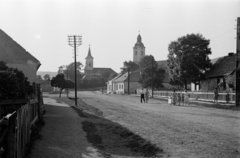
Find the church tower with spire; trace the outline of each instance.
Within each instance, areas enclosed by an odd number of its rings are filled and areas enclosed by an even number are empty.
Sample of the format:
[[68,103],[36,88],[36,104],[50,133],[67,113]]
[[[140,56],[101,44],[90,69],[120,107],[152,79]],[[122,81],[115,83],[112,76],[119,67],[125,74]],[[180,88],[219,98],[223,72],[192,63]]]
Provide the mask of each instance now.
[[90,46],[89,44],[89,49],[87,57],[84,59],[86,60],[85,65],[85,72],[86,74],[93,71],[93,59],[94,59],[91,54]]
[[137,63],[141,61],[140,60],[145,56],[145,47],[143,43],[142,44],[142,39],[140,33],[137,38],[137,41],[134,47],[133,48],[133,62]]

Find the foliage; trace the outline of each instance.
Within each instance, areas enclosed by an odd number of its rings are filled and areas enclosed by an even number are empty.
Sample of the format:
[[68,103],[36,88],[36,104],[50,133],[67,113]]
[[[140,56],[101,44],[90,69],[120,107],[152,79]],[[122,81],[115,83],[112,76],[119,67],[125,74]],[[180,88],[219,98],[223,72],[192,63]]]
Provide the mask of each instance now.
[[0,61],[0,99],[25,99],[27,94],[28,94],[32,93],[32,89],[29,82],[28,83],[27,79],[23,73],[23,72],[15,68],[9,68],[4,62]]
[[59,97],[61,97],[62,90],[68,87],[67,81],[65,80],[64,76],[65,75],[61,73],[59,74],[58,74],[54,77],[52,78],[51,82],[51,86],[54,87],[58,87],[60,90]]
[[163,82],[165,70],[162,68],[158,68],[158,65],[153,56],[149,55],[151,56],[145,56],[139,63],[139,65],[141,73],[141,77],[139,81],[143,86],[144,87],[151,87],[153,82],[153,87],[156,88],[158,88],[163,87],[162,82]]
[[[75,66],[74,62],[70,63],[69,65],[65,66],[65,70],[64,68],[62,72],[66,77],[67,75],[67,78],[73,81],[75,81]],[[84,75],[81,71],[83,66],[81,62],[76,62],[77,72],[77,78],[78,80],[82,78]],[[63,65],[62,67],[64,67]]]
[[50,79],[50,75],[49,74],[45,74],[43,78],[44,78],[45,81],[49,81]]
[[211,63],[209,57],[207,56],[211,54],[211,49],[209,48],[209,44],[210,40],[205,39],[201,34],[189,34],[187,35],[179,38],[175,41],[173,41],[169,44],[168,51],[169,49],[168,60],[169,76],[172,84],[180,84],[185,86],[186,89],[187,83],[199,81],[199,80],[203,79],[204,75],[205,72],[211,67]]
[[132,61],[127,61],[129,62],[125,61],[123,64],[123,66],[124,67],[120,68],[122,73],[124,73],[128,71],[128,67],[129,69],[129,71],[134,71],[138,69],[139,69],[139,65]]

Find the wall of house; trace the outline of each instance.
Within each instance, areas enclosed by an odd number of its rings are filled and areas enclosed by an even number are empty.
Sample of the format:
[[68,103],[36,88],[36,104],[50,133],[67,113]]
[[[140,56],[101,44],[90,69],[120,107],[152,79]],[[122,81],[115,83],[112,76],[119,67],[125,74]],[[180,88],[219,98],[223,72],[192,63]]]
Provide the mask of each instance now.
[[214,79],[209,79],[201,81],[201,89],[199,90],[204,91],[212,91],[217,87],[218,83],[222,82],[223,80],[223,78],[212,78]]
[[113,86],[112,81],[109,81],[107,84],[107,93],[111,93],[113,89]]
[[116,91],[116,94],[124,94],[124,83],[120,82],[118,83],[116,83],[116,89],[117,87]]
[[37,69],[37,65],[31,64],[32,65],[28,64],[11,64],[7,63],[8,68],[9,67],[16,68],[19,70],[23,71],[23,72],[25,76],[26,77],[27,77],[29,82],[32,83],[37,81],[37,76],[36,78],[37,74],[36,76]]
[[[137,89],[141,89],[142,87],[142,85],[137,82],[130,82],[129,86],[129,90],[131,94],[135,94]],[[125,84],[124,89],[124,91],[127,95],[128,93],[128,82],[124,82],[124,86]]]

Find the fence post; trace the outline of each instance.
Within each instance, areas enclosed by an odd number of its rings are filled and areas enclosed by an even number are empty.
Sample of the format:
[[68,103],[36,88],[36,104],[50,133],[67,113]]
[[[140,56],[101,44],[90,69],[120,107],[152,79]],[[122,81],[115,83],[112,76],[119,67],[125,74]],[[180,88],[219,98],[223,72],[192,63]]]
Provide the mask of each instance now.
[[40,108],[41,104],[41,97],[40,92],[41,94],[40,89],[40,84],[37,84],[37,97],[38,101],[37,106],[38,104],[38,111],[37,109],[38,115],[38,119],[42,119],[40,118],[41,116]]

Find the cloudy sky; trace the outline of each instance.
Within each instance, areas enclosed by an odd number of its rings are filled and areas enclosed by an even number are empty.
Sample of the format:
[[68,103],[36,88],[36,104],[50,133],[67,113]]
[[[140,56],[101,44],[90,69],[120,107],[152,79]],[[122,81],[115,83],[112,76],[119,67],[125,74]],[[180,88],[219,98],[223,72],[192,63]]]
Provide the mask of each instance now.
[[0,28],[10,36],[29,52],[39,60],[42,64],[39,71],[57,71],[60,65],[66,65],[73,62],[73,48],[68,45],[68,35],[82,35],[82,44],[78,49],[78,55],[77,60],[84,64],[90,44],[91,51],[94,58],[94,67],[109,67],[119,73],[124,61],[133,60],[133,47],[137,40],[139,31],[146,49],[146,55],[152,54],[156,60],[166,60],[168,52],[168,44],[179,37],[187,34],[196,33],[200,33],[206,38],[211,40],[210,45],[212,52],[211,58],[223,56],[230,52],[235,52],[236,48],[236,22],[236,18],[240,16],[240,0],[0,0]]

